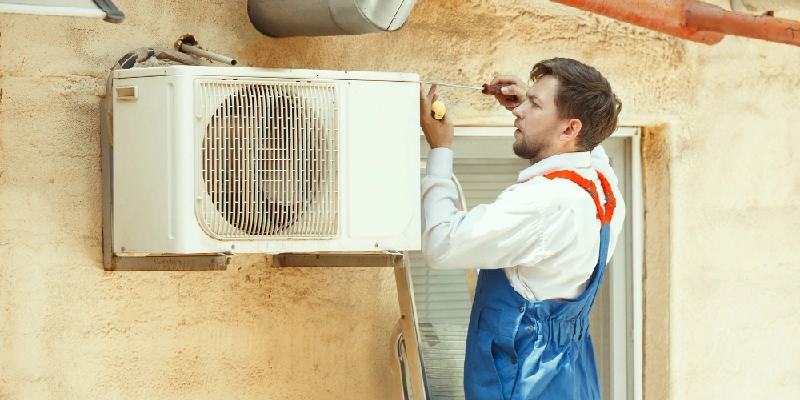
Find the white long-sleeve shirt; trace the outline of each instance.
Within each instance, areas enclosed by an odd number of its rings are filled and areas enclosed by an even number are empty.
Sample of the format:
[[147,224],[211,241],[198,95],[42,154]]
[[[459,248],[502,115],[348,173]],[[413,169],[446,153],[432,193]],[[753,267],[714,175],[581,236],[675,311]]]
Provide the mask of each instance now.
[[491,204],[478,205],[467,212],[457,210],[458,195],[456,187],[452,180],[453,152],[446,148],[434,148],[428,154],[427,175],[422,181],[422,202],[425,221],[425,228],[422,239],[422,251],[429,266],[438,269],[491,269],[502,268],[513,288],[528,300],[563,299],[575,299],[587,288],[588,280],[598,260],[600,240],[600,224],[594,202],[586,191],[571,181],[563,179],[546,179],[543,175],[560,170],[573,170],[582,176],[595,182],[602,207],[605,198],[596,171],[601,172],[609,182],[618,202],[612,219],[608,258],[612,256],[626,212],[623,197],[617,188],[618,180],[609,164],[609,160],[601,145],[591,152],[578,152],[555,155],[534,164],[519,173],[518,182],[508,188]]

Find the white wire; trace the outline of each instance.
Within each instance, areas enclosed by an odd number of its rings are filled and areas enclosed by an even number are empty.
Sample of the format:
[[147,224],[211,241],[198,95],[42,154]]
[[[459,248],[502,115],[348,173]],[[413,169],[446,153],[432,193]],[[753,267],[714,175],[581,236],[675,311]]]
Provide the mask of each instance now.
[[460,202],[461,210],[464,211],[468,211],[467,206],[466,199],[464,193],[463,194],[463,189],[456,175],[452,173],[452,180],[455,184],[458,192]]

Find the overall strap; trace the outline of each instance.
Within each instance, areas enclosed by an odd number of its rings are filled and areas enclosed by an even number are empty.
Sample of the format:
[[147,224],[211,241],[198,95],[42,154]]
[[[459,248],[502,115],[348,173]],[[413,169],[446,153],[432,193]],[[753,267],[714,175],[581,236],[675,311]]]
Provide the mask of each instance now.
[[600,220],[601,227],[605,224],[610,222],[613,216],[614,210],[616,206],[616,200],[610,185],[606,178],[598,171],[597,173],[605,196],[605,206],[601,207],[597,190],[595,183],[590,180],[583,177],[574,171],[568,170],[559,170],[543,176],[548,179],[557,179],[557,178],[570,180],[588,192],[595,204],[597,211],[597,216]]
[[588,318],[588,315],[593,305],[607,265],[607,258],[610,242],[610,224],[616,205],[616,200],[610,185],[606,178],[598,171],[597,173],[603,189],[605,197],[605,206],[601,207],[596,186],[592,181],[585,178],[573,171],[567,170],[561,170],[543,176],[548,179],[566,179],[573,182],[587,191],[592,198],[595,204],[597,212],[597,217],[600,221],[600,246],[597,265],[589,278],[589,287],[575,300],[584,299],[580,313]]

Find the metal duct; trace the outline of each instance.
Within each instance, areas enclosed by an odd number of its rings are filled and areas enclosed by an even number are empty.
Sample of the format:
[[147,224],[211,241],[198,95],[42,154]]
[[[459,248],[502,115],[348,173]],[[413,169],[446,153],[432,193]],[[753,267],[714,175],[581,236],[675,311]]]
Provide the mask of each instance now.
[[252,24],[263,34],[275,37],[308,36],[352,35],[381,32],[390,32],[400,29],[406,22],[416,0],[248,0],[248,13]]

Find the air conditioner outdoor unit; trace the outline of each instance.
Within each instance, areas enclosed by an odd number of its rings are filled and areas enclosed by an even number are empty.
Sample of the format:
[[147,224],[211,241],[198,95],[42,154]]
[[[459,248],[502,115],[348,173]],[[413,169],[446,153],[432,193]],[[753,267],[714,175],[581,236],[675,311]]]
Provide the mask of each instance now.
[[179,255],[218,253],[353,252],[420,249],[418,75],[393,73],[170,66],[113,71],[113,152],[111,156],[112,240],[113,253],[118,256]]

